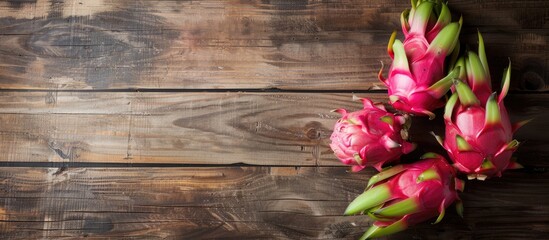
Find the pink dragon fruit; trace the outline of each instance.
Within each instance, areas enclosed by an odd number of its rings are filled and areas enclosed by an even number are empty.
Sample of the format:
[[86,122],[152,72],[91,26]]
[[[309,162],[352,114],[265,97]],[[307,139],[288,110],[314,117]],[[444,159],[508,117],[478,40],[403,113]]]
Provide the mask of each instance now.
[[349,113],[344,109],[334,110],[342,115],[342,118],[338,120],[334,127],[334,130],[331,136],[331,142],[330,146],[336,155],[344,164],[353,165],[352,170],[359,171],[368,166],[374,166],[376,169],[381,170],[382,165],[387,162],[398,160],[401,155],[411,152],[416,146],[406,141],[408,124],[406,116],[397,115],[387,112],[382,104],[374,104],[370,99],[362,99],[364,108],[358,111]]
[[401,18],[402,30],[405,36],[404,44],[399,40],[395,40],[396,32],[391,36],[388,47],[389,54],[393,59],[388,78],[384,79],[382,75],[383,66],[377,77],[388,87],[389,99],[395,109],[418,115],[426,115],[434,119],[433,109],[444,106],[444,102],[440,100],[452,85],[452,79],[457,78],[457,71],[452,71],[445,78],[445,59],[454,49],[458,41],[458,36],[461,29],[462,21],[451,23],[451,15],[447,5],[440,1],[434,2],[422,0],[413,0],[411,9],[403,12]]
[[457,201],[456,207],[460,216],[463,208],[456,189],[463,192],[464,182],[456,178],[455,169],[447,163],[442,156],[432,153],[428,153],[423,156],[422,160],[411,164],[399,165],[386,169],[370,178],[366,191],[353,200],[345,211],[345,215],[352,215],[360,213],[365,213],[375,220],[373,224],[360,239],[366,239],[380,237],[404,230],[410,226],[438,216],[435,223],[441,221],[448,206]]
[[517,148],[520,142],[512,139],[513,132],[528,121],[524,121],[511,125],[503,100],[509,90],[510,74],[511,65],[505,70],[502,91],[496,99],[496,92],[492,93],[491,83],[482,37],[479,32],[479,54],[470,51],[456,62],[456,66],[461,67],[460,77],[465,83],[456,80],[455,85],[456,90],[447,103],[444,116],[446,129],[444,142],[440,137],[436,136],[438,141],[448,152],[456,167],[461,171],[468,174],[469,179],[475,179],[483,180],[489,177],[498,176],[506,169],[518,168],[521,166],[510,159],[512,154]]

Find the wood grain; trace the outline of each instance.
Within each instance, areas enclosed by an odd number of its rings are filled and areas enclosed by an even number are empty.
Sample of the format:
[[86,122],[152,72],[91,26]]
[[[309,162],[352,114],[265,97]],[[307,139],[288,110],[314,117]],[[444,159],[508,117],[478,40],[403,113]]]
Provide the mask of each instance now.
[[[227,164],[242,163],[255,165],[326,166],[339,166],[339,162],[328,147],[330,134],[339,115],[328,110],[341,107],[356,111],[361,108],[361,103],[352,100],[352,94],[282,93],[163,93],[152,92],[134,93],[119,92],[115,93],[77,92],[3,92],[0,97],[0,157],[2,162],[50,162],[149,163],[206,164]],[[547,135],[548,99],[543,95],[523,95],[509,95],[507,100],[512,119],[517,120],[535,117],[533,121],[515,134],[519,141],[525,140],[516,155],[528,165],[547,167]],[[443,152],[429,132],[434,131],[443,135],[442,120],[439,116],[435,121],[419,118],[415,118],[410,137],[422,147],[409,158],[414,159],[425,151]],[[386,94],[357,94],[361,97],[368,97],[376,101],[386,101]]]
[[[359,0],[203,0],[199,1],[155,0],[138,1],[128,0],[0,0],[0,239],[357,239],[371,223],[365,216],[342,217],[342,212],[351,200],[361,193],[373,169],[352,173],[335,158],[328,146],[332,127],[339,116],[329,111],[336,108],[359,109],[361,104],[351,99],[353,94],[386,102],[386,93],[376,77],[381,62],[390,63],[385,48],[390,33],[399,27],[399,14],[409,6],[409,1]],[[505,100],[513,121],[534,118],[514,135],[522,143],[515,155],[526,168],[504,172],[503,178],[467,182],[462,198],[466,204],[463,220],[450,208],[442,223],[434,225],[427,222],[388,239],[545,239],[549,234],[549,170],[549,125],[549,72],[549,1],[501,1],[453,0],[448,3],[455,17],[464,16],[461,42],[475,50],[477,30],[483,33],[495,89],[499,86],[503,68],[512,61],[512,92]],[[408,163],[427,151],[443,152],[429,132],[443,133],[442,111],[437,111],[437,119],[414,118],[409,137],[420,147],[401,160]]]
[[[357,239],[371,222],[362,216],[345,217],[341,216],[347,204],[360,193],[373,170],[352,174],[347,172],[346,168],[288,167],[224,167],[220,168],[92,168],[47,169],[41,168],[0,168],[0,208],[3,212],[0,227],[3,239],[68,239],[79,238],[184,239]],[[549,231],[546,222],[549,217],[549,208],[544,204],[549,195],[549,190],[545,187],[549,182],[549,173],[532,174],[513,172],[503,178],[482,182],[471,182],[463,196],[465,203],[465,218],[461,220],[453,210],[449,209],[442,223],[435,225],[426,223],[394,236],[389,239],[486,239],[543,238]]]
[[[168,163],[201,164],[226,164],[241,163],[263,165],[320,165],[325,161],[333,163],[334,157],[327,147],[327,141],[338,114],[329,111],[338,107],[361,108],[361,103],[352,100],[351,94],[253,93],[123,93],[3,92],[0,102],[0,122],[1,126],[0,154],[2,161],[69,162]],[[385,100],[385,94],[370,94],[374,100]]]
[[[409,5],[409,1],[357,0],[313,1],[274,0],[270,1],[249,0],[157,1],[108,1],[100,0],[80,1],[72,0],[60,1],[35,0],[31,1],[3,1],[0,5],[0,89],[132,89],[136,88],[161,89],[261,89],[270,88],[287,89],[360,90],[385,88],[376,78],[381,62],[390,63],[385,49],[390,33],[399,27],[399,14]],[[513,89],[520,90],[547,91],[549,58],[547,43],[549,39],[548,6],[545,1],[488,1],[456,0],[449,3],[456,16],[463,15],[465,20],[461,42],[476,46],[476,29],[484,33],[494,84],[498,85],[509,57],[513,63]]]
[[345,168],[310,168],[227,167],[223,168],[188,168],[68,169],[64,170],[52,169],[20,168],[0,169],[0,183],[4,192],[0,197],[0,206],[5,212],[5,220],[0,223],[0,231],[4,239],[65,239],[83,237],[95,239],[100,237],[150,239],[198,239],[243,238],[247,239],[268,238],[343,238],[348,235],[358,235],[368,223],[363,217],[342,217],[341,213],[350,199],[363,187],[365,174],[348,175]]

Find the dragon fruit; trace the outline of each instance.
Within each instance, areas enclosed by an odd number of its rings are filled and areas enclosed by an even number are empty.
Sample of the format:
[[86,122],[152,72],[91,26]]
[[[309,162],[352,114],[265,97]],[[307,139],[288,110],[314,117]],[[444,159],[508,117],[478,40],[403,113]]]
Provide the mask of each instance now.
[[[479,31],[478,36],[478,54],[473,51],[468,51],[456,61],[454,68],[460,68],[458,79],[462,80],[467,83],[475,95],[479,100],[481,104],[485,104],[492,93],[491,80],[485,49],[484,42],[482,36]],[[504,90],[507,91],[508,87],[507,85]]]
[[492,92],[490,76],[482,37],[479,32],[479,54],[469,51],[456,62],[456,66],[461,67],[460,77],[463,81],[455,81],[455,92],[450,98],[447,103],[444,116],[446,129],[444,142],[440,137],[436,136],[438,141],[448,152],[456,167],[462,172],[468,174],[468,178],[482,180],[494,176],[500,176],[503,171],[507,169],[520,168],[518,164],[511,159],[512,153],[517,149],[519,142],[513,139],[513,132],[528,121],[524,121],[511,125],[503,100],[509,90],[511,65],[505,70],[502,90],[498,97]]
[[388,47],[388,51],[393,60],[387,80],[382,76],[383,66],[379,73],[378,77],[388,87],[389,99],[394,108],[412,114],[429,116],[432,120],[435,116],[431,111],[445,105],[441,99],[452,86],[452,80],[457,77],[457,69],[445,76],[445,60],[453,51],[458,41],[458,36],[461,30],[462,20],[451,23],[451,14],[446,4],[440,1],[434,2],[423,0],[413,0],[411,9],[405,10],[401,16],[402,30],[405,36],[404,43],[396,39],[396,31],[391,37]]
[[427,153],[422,158],[423,160],[410,164],[399,165],[386,169],[370,178],[366,191],[353,200],[345,211],[345,215],[352,215],[360,213],[365,213],[375,220],[373,224],[360,239],[366,239],[380,237],[404,230],[410,226],[438,216],[434,223],[441,221],[448,206],[457,201],[456,208],[461,216],[463,208],[456,189],[463,192],[464,182],[456,178],[455,169],[447,163],[442,156],[432,153]]
[[330,146],[336,155],[344,164],[353,165],[352,170],[356,172],[361,170],[367,166],[373,166],[380,171],[382,166],[387,162],[398,160],[401,155],[414,151],[415,145],[406,141],[409,122],[407,116],[397,115],[387,112],[382,104],[374,104],[371,100],[364,98],[362,101],[364,108],[358,111],[349,113],[344,109],[340,109],[334,110],[342,115],[335,125],[334,130],[331,136],[331,142]]

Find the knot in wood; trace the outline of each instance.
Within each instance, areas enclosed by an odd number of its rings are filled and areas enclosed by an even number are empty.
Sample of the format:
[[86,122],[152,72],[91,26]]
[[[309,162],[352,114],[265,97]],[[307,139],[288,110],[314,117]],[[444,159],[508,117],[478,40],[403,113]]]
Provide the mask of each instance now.
[[321,136],[321,123],[320,123],[316,121],[312,121],[312,122],[307,123],[305,127],[306,131],[306,135],[308,139],[314,140],[315,139],[319,139]]

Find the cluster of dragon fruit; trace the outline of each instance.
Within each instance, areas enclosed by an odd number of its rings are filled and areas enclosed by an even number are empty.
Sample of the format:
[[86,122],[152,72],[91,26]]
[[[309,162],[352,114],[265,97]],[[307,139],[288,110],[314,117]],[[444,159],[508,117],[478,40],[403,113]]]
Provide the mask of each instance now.
[[[490,74],[482,35],[478,33],[478,52],[471,50],[461,51],[458,39],[462,25],[462,19],[454,23],[448,6],[440,0],[412,0],[412,6],[401,14],[401,22],[404,41],[396,39],[396,31],[391,36],[388,46],[388,53],[393,60],[387,78],[383,78],[383,66],[379,73],[379,79],[387,86],[389,103],[395,111],[388,112],[382,103],[375,103],[365,98],[361,99],[364,106],[362,110],[351,112],[341,109],[335,110],[343,116],[335,124],[330,146],[336,155],[344,164],[352,165],[352,171],[359,171],[367,167],[374,167],[379,173],[371,177],[364,192],[354,199],[346,209],[345,215],[365,214],[375,221],[360,239],[367,239],[385,236],[406,229],[410,226],[432,219],[436,223],[442,220],[446,208],[454,204],[460,216],[464,210],[457,191],[463,191],[464,182],[458,178],[463,175],[470,179],[484,180],[491,177],[498,177],[507,169],[521,168],[519,164],[512,160],[511,156],[520,143],[513,139],[513,132],[527,121],[511,124],[503,101],[509,88],[511,66],[505,69],[500,94],[492,91]],[[445,137],[433,135],[450,157],[452,164],[441,155],[434,153],[425,153],[418,161],[407,164],[397,164],[402,155],[412,152],[416,146],[408,141],[408,130],[410,126],[410,115],[435,118],[433,110],[444,107]]]

